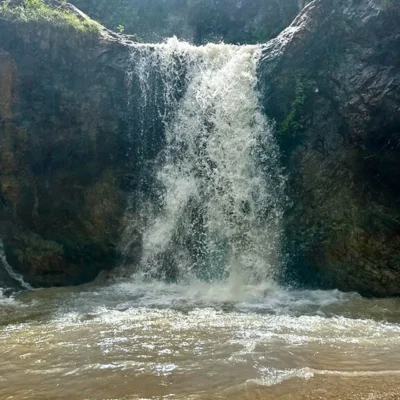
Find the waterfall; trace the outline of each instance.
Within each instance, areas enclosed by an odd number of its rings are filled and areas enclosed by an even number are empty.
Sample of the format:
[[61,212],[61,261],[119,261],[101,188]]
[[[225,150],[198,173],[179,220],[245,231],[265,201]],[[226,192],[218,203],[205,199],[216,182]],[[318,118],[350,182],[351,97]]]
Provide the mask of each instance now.
[[12,267],[8,262],[5,255],[4,246],[3,242],[0,238],[0,263],[3,267],[7,274],[12,280],[16,282],[24,289],[32,289],[31,285],[30,285],[23,279],[22,275],[14,271]]
[[[166,43],[154,45],[137,45],[132,50],[132,68],[129,75],[131,79],[136,78],[139,83],[142,114],[151,106],[162,121],[164,147],[143,174],[150,174],[152,184],[145,194],[140,189],[132,195],[132,203],[123,240],[123,250],[126,256],[139,248],[132,244],[140,238],[140,256],[134,268],[147,277],[188,281],[193,278],[211,281],[233,278],[245,283],[255,283],[272,278],[281,262],[280,249],[285,178],[279,163],[279,154],[272,127],[261,111],[257,89],[257,65],[261,52],[261,46],[239,46],[223,44],[209,44],[198,47],[171,38]],[[157,70],[160,82],[154,87],[152,70]],[[141,123],[140,135],[146,135],[146,123]],[[155,106],[149,100],[158,100],[160,104]]]

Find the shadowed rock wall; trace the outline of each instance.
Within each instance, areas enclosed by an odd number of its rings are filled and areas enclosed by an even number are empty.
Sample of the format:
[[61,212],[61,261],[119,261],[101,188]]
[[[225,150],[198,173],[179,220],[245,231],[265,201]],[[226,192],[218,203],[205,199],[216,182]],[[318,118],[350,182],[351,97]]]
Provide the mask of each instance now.
[[5,247],[9,262],[36,286],[61,285],[79,283],[93,279],[100,269],[112,267],[115,262],[120,223],[124,208],[124,176],[127,165],[133,164],[127,153],[126,131],[127,127],[127,96],[125,88],[125,70],[118,65],[119,55],[127,53],[126,47],[106,34],[82,33],[76,30],[35,23],[19,23],[0,20],[0,201],[1,235],[5,237]]
[[369,1],[316,0],[305,8],[292,25],[277,38],[264,47],[264,59],[260,68],[266,113],[277,121],[277,129],[289,177],[288,193],[291,200],[286,216],[287,248],[291,261],[288,266],[288,275],[309,283],[383,296],[400,294],[400,3],[396,1]]
[[118,26],[123,26],[126,33],[136,34],[140,40],[149,42],[158,41],[173,36],[198,44],[223,41],[227,43],[260,43],[265,42],[280,33],[285,27],[289,25],[306,2],[305,0],[118,0],[114,1],[102,0],[75,0],[71,2],[112,30],[117,30]]

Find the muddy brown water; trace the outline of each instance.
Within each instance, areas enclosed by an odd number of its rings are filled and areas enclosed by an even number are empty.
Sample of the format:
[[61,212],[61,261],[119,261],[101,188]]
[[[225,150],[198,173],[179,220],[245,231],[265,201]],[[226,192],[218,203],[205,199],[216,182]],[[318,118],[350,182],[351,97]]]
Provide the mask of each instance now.
[[12,298],[0,298],[0,399],[269,399],[273,400],[334,399],[400,399],[400,299],[364,299],[356,294],[345,294],[338,291],[293,291],[281,289],[272,285],[231,287],[227,284],[211,285],[200,283],[188,285],[170,285],[159,283],[120,283],[93,285],[75,288],[47,289],[23,292]]

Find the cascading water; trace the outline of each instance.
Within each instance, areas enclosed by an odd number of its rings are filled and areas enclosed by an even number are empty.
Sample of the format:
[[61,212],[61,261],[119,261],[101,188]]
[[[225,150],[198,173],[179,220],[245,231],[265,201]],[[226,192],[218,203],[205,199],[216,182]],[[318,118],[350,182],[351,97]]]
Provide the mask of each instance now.
[[[285,180],[280,167],[278,150],[271,127],[260,109],[256,73],[261,47],[214,44],[198,47],[171,38],[167,43],[152,46],[140,45],[132,49],[133,68],[129,78],[136,74],[141,92],[142,115],[146,113],[146,108],[156,106],[148,101],[158,99],[161,104],[156,108],[164,126],[165,145],[155,161],[153,185],[147,195],[137,192],[133,194],[134,213],[127,224],[124,241],[125,255],[132,251],[133,238],[141,237],[141,257],[137,268],[148,277],[167,278],[177,280],[190,280],[194,277],[210,281],[228,278],[250,283],[256,283],[272,277],[280,262],[281,221],[284,198],[283,192]],[[150,72],[158,70],[162,84],[153,92]],[[142,123],[140,134],[144,136],[146,127]]]
[[14,271],[10,264],[8,262],[5,254],[3,241],[0,238],[0,263],[3,267],[6,272],[11,279],[20,285],[21,288],[26,289],[32,289],[31,285],[30,285],[24,280],[22,275]]

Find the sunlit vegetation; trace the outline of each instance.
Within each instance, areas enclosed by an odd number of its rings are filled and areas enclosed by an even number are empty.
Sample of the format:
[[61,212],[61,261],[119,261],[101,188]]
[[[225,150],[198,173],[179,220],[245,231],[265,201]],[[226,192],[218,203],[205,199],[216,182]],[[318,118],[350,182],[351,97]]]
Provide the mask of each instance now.
[[100,29],[100,25],[93,20],[81,18],[78,15],[67,9],[61,4],[57,7],[53,7],[44,2],[44,0],[24,0],[21,4],[17,5],[12,4],[9,0],[0,2],[0,17],[23,23],[28,23],[32,22],[41,23],[48,23],[62,27],[70,27],[82,32],[98,32]]

